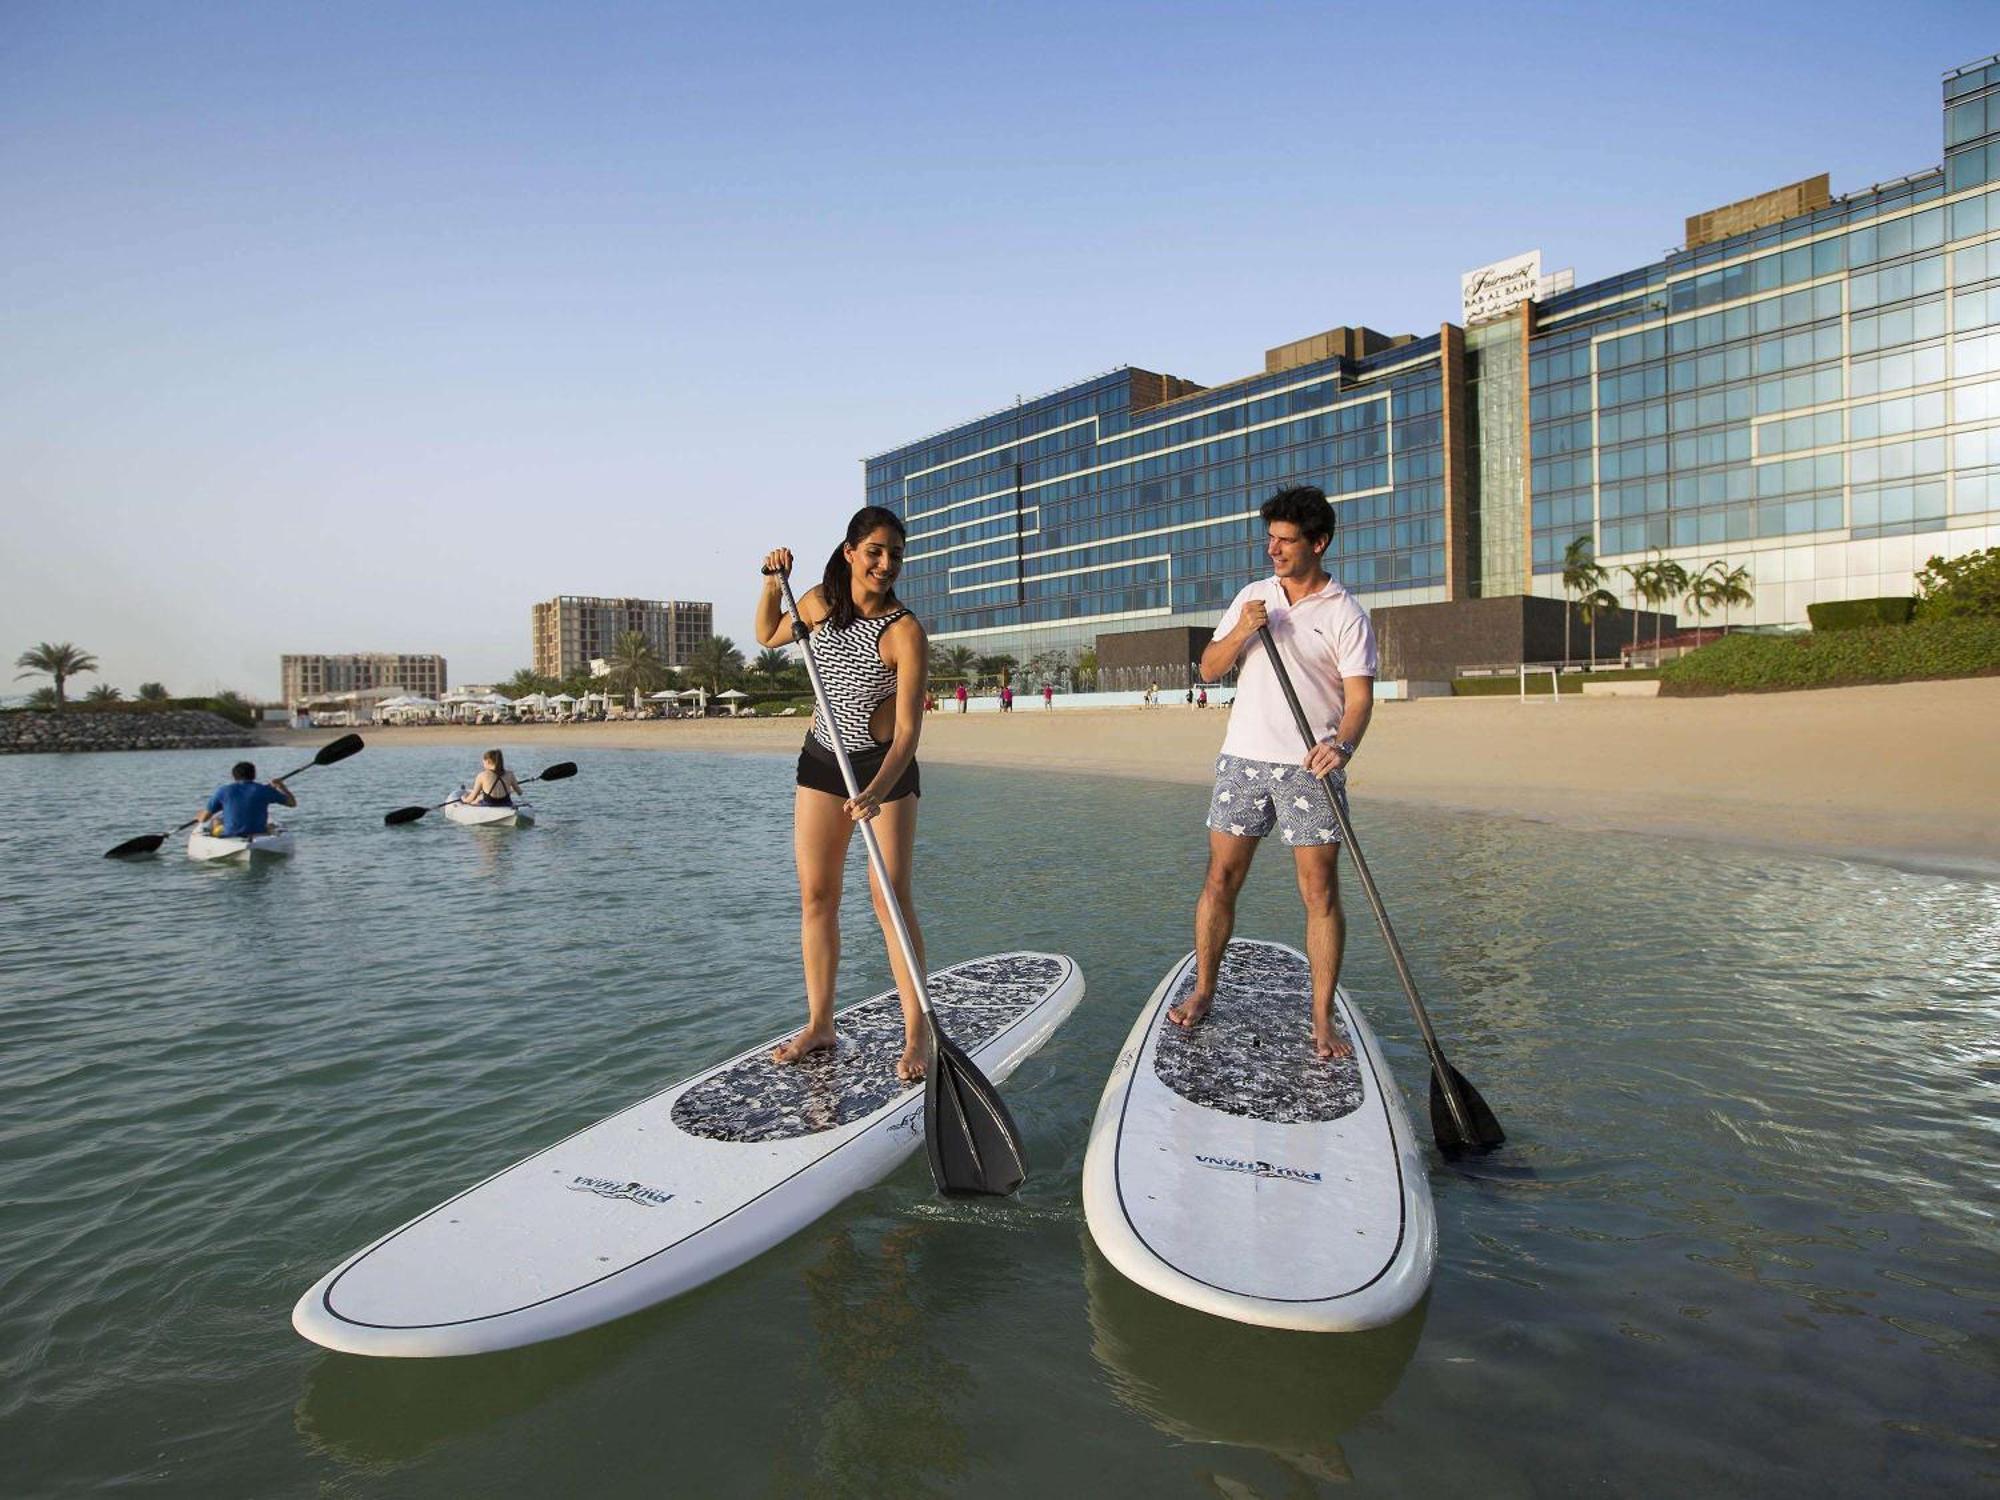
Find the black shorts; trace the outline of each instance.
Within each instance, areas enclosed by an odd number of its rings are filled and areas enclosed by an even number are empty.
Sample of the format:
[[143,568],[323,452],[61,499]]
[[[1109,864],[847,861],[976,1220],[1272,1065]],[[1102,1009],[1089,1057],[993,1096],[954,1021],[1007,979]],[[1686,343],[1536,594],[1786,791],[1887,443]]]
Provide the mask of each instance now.
[[[836,796],[846,801],[848,794],[834,753],[809,734],[798,757],[796,782],[798,786]],[[883,745],[870,751],[849,755],[858,785],[865,789],[879,770],[890,747]],[[881,800],[886,803],[921,795],[918,763],[913,759],[898,781]]]

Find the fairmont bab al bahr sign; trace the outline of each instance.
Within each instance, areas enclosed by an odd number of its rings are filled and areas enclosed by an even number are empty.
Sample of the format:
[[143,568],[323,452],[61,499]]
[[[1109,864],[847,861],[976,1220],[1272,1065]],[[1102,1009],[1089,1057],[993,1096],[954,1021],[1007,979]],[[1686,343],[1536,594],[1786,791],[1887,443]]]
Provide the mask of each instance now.
[[1461,278],[1462,322],[1468,325],[1498,317],[1524,301],[1536,298],[1541,287],[1541,251],[1537,249],[1464,273]]

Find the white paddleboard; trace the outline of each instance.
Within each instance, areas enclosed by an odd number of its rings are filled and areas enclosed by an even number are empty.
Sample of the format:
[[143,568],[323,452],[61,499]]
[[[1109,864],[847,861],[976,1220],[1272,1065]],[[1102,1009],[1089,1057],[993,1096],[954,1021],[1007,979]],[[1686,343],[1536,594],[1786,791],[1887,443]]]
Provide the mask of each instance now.
[[[804,1228],[853,1193],[883,1178],[922,1144],[923,1087],[904,1085],[893,1074],[904,1041],[900,1006],[892,990],[837,1013],[838,1047],[785,1068],[768,1061],[777,1037],[573,1135],[408,1222],[331,1270],[298,1301],[292,1316],[298,1333],[331,1349],[376,1356],[433,1357],[488,1352],[561,1337],[643,1309],[719,1276]],[[1085,984],[1073,959],[1021,951],[969,961],[932,974],[930,994],[944,1031],[997,1083],[1040,1047],[1082,999]]]
[[1195,958],[1191,953],[1168,974],[1139,1016],[1101,1097],[1084,1165],[1084,1203],[1091,1236],[1113,1266],[1137,1284],[1183,1305],[1244,1323],[1311,1331],[1349,1331],[1388,1324],[1419,1303],[1430,1282],[1436,1254],[1436,1226],[1424,1165],[1403,1104],[1374,1037],[1344,991],[1336,991],[1336,1019],[1355,1052],[1350,1060],[1320,1060],[1310,1046],[1310,969],[1303,954],[1285,945],[1238,940],[1226,950],[1214,1005],[1192,1033],[1167,1020],[1166,1011],[1193,991]]

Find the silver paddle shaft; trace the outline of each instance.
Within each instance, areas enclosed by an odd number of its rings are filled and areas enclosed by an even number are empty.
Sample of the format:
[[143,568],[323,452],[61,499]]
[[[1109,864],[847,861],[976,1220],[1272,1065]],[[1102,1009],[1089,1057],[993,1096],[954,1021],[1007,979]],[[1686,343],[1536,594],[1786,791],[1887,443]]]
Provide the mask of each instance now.
[[[883,892],[890,923],[911,980],[919,1008],[927,1018],[932,1014],[925,979],[871,820],[862,820],[859,825],[870,866]],[[793,623],[794,639],[801,645],[812,689],[821,716],[832,731],[833,751],[850,798],[857,797],[861,790],[850,758],[840,741],[839,732],[817,664],[808,631],[801,620],[787,573],[777,572]]]
[[[1352,828],[1340,795],[1336,791],[1329,775],[1318,778],[1377,922],[1431,1059],[1434,1074],[1461,1139],[1469,1143],[1477,1139],[1419,994],[1408,964]],[[1318,744],[1281,657],[1268,624],[1259,627],[1259,634],[1308,751]]]

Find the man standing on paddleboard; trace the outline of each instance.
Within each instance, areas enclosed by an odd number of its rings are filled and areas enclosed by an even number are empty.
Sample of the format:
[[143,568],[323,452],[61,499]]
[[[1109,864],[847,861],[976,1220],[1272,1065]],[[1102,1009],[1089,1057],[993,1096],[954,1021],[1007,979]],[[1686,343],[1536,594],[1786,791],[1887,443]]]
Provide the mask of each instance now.
[[[1344,925],[1338,886],[1339,830],[1316,777],[1330,775],[1337,790],[1370,721],[1377,661],[1376,640],[1366,612],[1321,564],[1335,527],[1335,513],[1320,489],[1304,485],[1279,491],[1261,507],[1272,573],[1237,593],[1198,663],[1201,679],[1213,682],[1240,664],[1241,670],[1216,773],[1208,819],[1210,855],[1196,914],[1197,979],[1192,995],[1168,1014],[1185,1029],[1199,1024],[1213,1000],[1224,952],[1234,929],[1235,903],[1261,838],[1277,830],[1292,851],[1307,923],[1306,946],[1313,981],[1312,1020],[1315,1052],[1322,1058],[1348,1057],[1353,1049],[1334,1027],[1332,1005],[1343,953]],[[1299,731],[1257,632],[1268,622],[1317,742],[1301,764]]]

